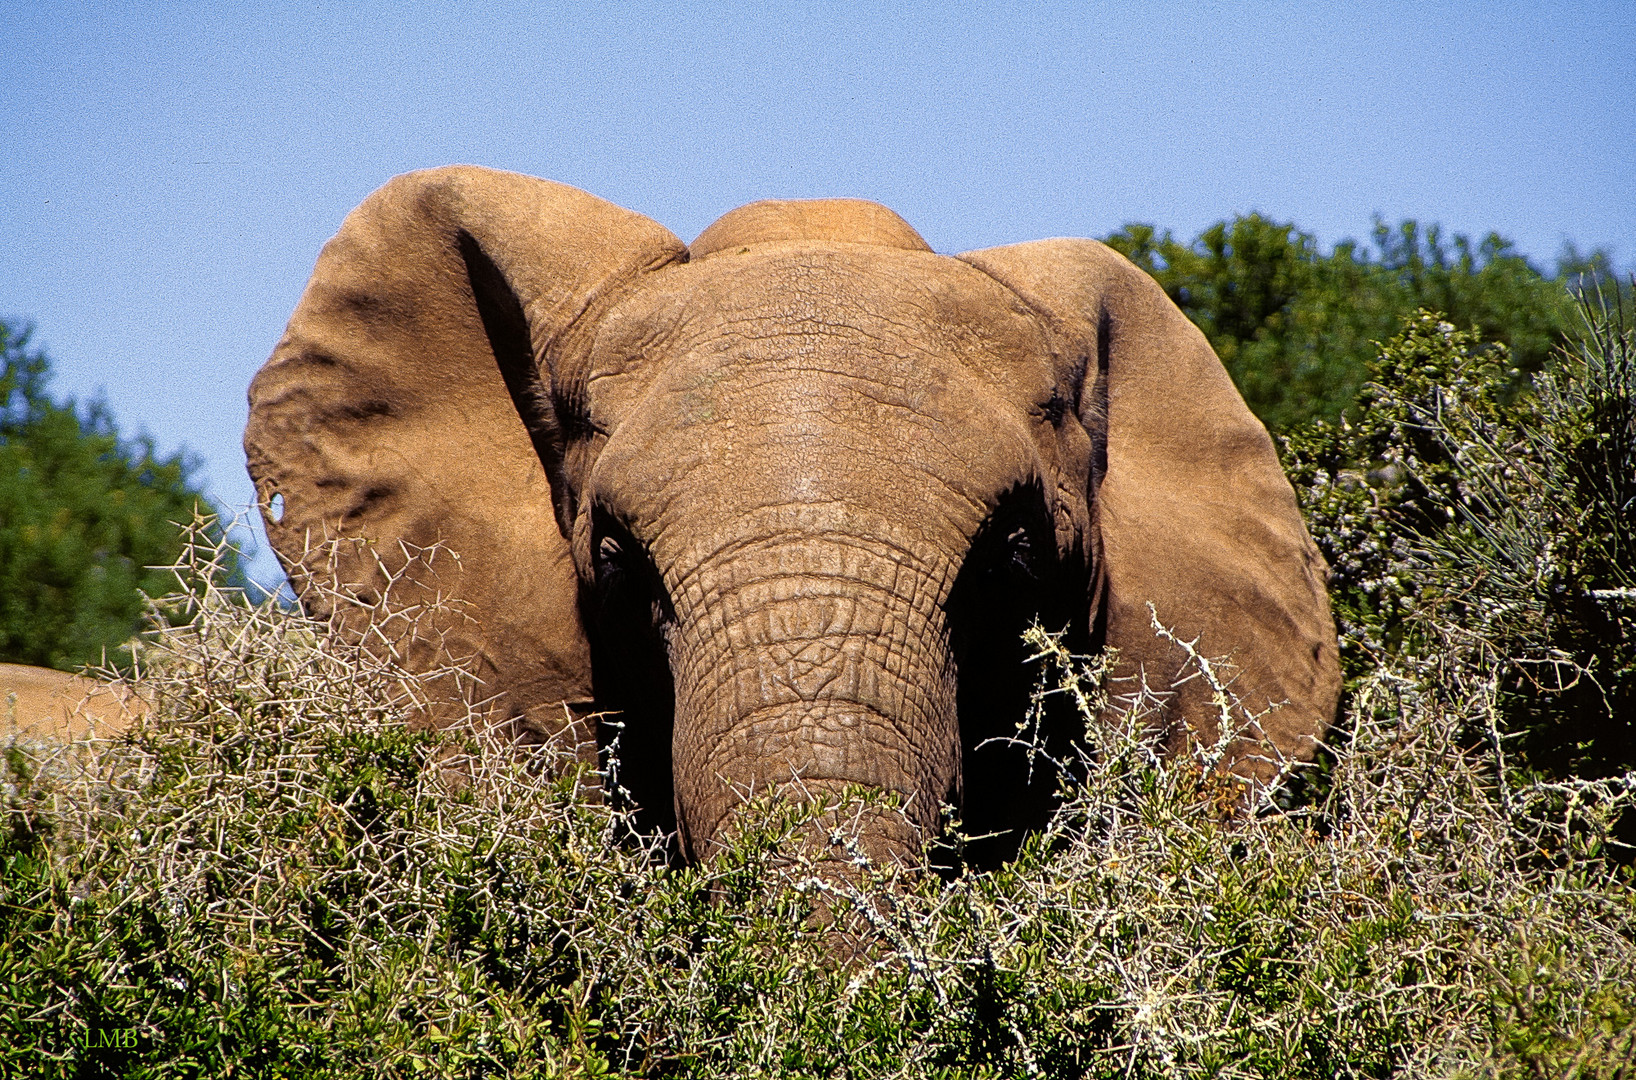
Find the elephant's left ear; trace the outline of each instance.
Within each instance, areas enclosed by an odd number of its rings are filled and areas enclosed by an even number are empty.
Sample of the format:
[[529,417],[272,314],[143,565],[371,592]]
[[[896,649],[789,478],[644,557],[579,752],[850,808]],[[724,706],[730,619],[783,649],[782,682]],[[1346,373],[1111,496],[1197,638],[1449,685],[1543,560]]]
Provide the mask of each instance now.
[[[1233,752],[1241,772],[1267,777],[1277,768],[1272,758],[1309,759],[1336,711],[1340,680],[1336,636],[1326,591],[1327,567],[1308,534],[1267,432],[1246,405],[1204,337],[1150,277],[1104,244],[1089,240],[1054,239],[968,253],[959,257],[1008,287],[1045,318],[1058,348],[1085,356],[1088,370],[1078,399],[1080,419],[1091,436],[1091,499],[1099,595],[1093,598],[1107,643],[1120,649],[1125,675],[1143,674],[1152,688],[1164,691],[1185,666],[1185,653],[1153,632],[1148,604],[1154,605],[1159,620],[1208,657],[1229,656],[1240,673],[1233,688],[1252,712],[1278,704]],[[1217,731],[1209,689],[1196,678],[1177,687],[1169,709],[1209,740]]]
[[[444,704],[483,703],[537,731],[564,727],[563,704],[591,699],[589,653],[578,617],[576,576],[555,510],[572,497],[561,474],[565,446],[552,389],[555,367],[571,361],[599,315],[647,271],[685,257],[682,242],[651,220],[568,186],[516,174],[459,166],[401,175],[365,199],[325,247],[282,340],[252,384],[245,448],[270,538],[304,607],[397,654],[409,667],[426,672],[465,662],[480,681]],[[397,601],[390,625],[380,623],[389,588]],[[406,620],[404,608],[434,613]]]

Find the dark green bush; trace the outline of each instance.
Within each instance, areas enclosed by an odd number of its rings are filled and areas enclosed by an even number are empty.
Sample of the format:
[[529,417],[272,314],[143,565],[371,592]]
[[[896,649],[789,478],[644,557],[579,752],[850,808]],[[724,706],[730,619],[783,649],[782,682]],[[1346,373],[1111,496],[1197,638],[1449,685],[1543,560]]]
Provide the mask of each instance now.
[[1585,296],[1581,336],[1516,393],[1509,351],[1428,312],[1417,314],[1372,363],[1356,415],[1335,424],[1314,423],[1285,439],[1285,460],[1316,539],[1332,565],[1332,586],[1348,672],[1357,678],[1391,655],[1429,654],[1446,644],[1462,665],[1448,677],[1490,684],[1495,720],[1483,732],[1550,777],[1619,777],[1636,767],[1636,396],[1636,339],[1617,293],[1610,303],[1598,292]]

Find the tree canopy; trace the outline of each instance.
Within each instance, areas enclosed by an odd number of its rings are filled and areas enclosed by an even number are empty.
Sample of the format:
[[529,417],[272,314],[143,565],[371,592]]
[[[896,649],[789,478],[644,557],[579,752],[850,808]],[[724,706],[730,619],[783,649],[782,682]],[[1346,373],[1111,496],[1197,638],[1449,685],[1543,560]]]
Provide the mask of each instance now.
[[44,352],[29,349],[30,330],[0,321],[0,570],[0,660],[69,670],[104,661],[125,667],[132,657],[119,651],[140,628],[147,594],[157,596],[173,591],[176,579],[165,569],[181,555],[184,525],[209,506],[191,478],[197,464],[183,453],[160,456],[149,437],[121,438],[104,404],[55,403],[46,392],[51,370]]
[[1604,277],[1609,269],[1606,253],[1566,249],[1553,279],[1534,266],[1507,241],[1493,232],[1479,242],[1407,219],[1394,228],[1377,218],[1370,246],[1342,240],[1326,256],[1311,235],[1253,213],[1214,223],[1189,244],[1146,224],[1128,224],[1105,241],[1150,273],[1207,336],[1253,410],[1274,431],[1285,431],[1314,418],[1335,419],[1354,400],[1380,344],[1395,336],[1405,318],[1422,309],[1440,312],[1460,329],[1474,329],[1483,340],[1504,343],[1520,377],[1542,370],[1552,350],[1565,342],[1579,323],[1565,281],[1581,272]]

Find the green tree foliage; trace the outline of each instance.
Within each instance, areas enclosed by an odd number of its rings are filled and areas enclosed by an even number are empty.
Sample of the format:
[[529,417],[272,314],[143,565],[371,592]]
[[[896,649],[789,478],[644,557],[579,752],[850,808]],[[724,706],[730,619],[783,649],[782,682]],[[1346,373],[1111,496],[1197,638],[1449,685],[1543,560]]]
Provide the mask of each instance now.
[[189,478],[194,465],[181,454],[158,457],[150,438],[121,439],[105,407],[54,403],[48,395],[49,361],[41,351],[28,349],[29,331],[0,322],[0,577],[0,660],[72,670],[107,659],[118,666],[130,663],[130,653],[119,651],[139,629],[147,595],[162,595],[174,589],[175,577],[162,568],[176,561],[182,549],[182,526],[207,505]]
[[1256,414],[1275,431],[1285,431],[1314,418],[1335,419],[1356,398],[1378,343],[1392,336],[1404,318],[1420,308],[1443,312],[1450,322],[1508,346],[1513,364],[1523,373],[1539,371],[1575,324],[1571,301],[1561,284],[1564,275],[1604,273],[1609,268],[1606,253],[1565,250],[1555,281],[1534,267],[1507,241],[1492,233],[1477,244],[1458,234],[1448,241],[1436,225],[1424,229],[1412,219],[1392,228],[1377,219],[1371,247],[1344,240],[1325,256],[1311,235],[1255,214],[1215,223],[1189,244],[1146,224],[1129,224],[1106,241],[1155,277],[1168,294],[1206,334]]

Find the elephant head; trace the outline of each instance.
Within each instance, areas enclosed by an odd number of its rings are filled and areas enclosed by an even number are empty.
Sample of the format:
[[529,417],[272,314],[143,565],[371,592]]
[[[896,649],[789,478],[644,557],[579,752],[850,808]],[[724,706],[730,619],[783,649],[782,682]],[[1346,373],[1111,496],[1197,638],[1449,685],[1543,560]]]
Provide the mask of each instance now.
[[[1239,773],[1268,776],[1272,758],[1306,758],[1335,711],[1340,676],[1322,564],[1268,439],[1202,336],[1144,273],[1097,241],[1062,238],[942,257],[889,209],[853,200],[755,203],[725,215],[688,247],[653,221],[561,184],[471,166],[401,175],[366,199],[326,246],[285,334],[251,388],[246,450],[272,541],[305,605],[347,623],[335,586],[365,614],[394,575],[445,601],[432,627],[399,644],[411,665],[466,658],[481,684],[463,691],[524,733],[589,741],[584,715],[616,709],[622,782],[655,828],[677,827],[686,854],[704,856],[748,790],[816,793],[855,783],[902,796],[909,825],[878,824],[870,839],[879,853],[912,850],[947,801],[961,807],[968,830],[1032,823],[1048,804],[1052,780],[1027,776],[990,737],[1010,734],[1029,693],[1018,634],[1036,616],[1086,646],[1117,645],[1122,669],[1164,690],[1184,664],[1179,646],[1153,635],[1148,605],[1204,655],[1231,655],[1249,709],[1274,707],[1231,754]],[[1193,681],[1169,694],[1158,721],[1215,737],[1209,691]]]

